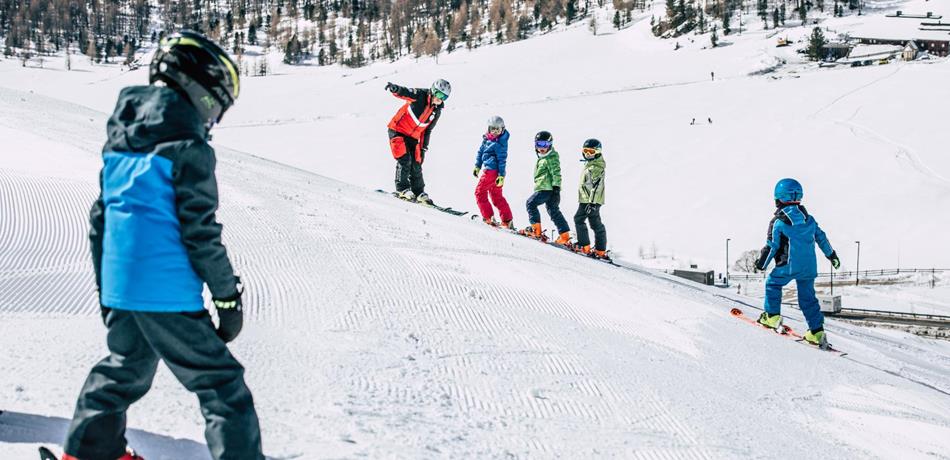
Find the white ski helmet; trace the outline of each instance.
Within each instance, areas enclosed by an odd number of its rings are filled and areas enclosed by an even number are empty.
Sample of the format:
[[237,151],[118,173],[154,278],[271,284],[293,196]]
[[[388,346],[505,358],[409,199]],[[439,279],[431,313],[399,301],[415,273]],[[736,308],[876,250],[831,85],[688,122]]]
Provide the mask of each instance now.
[[499,116],[495,115],[488,119],[488,129],[495,128],[499,128],[504,131],[505,127],[505,123],[503,119]]
[[437,79],[432,85],[431,90],[431,94],[436,97],[444,101],[450,96],[452,90],[450,84],[447,80],[441,79]]

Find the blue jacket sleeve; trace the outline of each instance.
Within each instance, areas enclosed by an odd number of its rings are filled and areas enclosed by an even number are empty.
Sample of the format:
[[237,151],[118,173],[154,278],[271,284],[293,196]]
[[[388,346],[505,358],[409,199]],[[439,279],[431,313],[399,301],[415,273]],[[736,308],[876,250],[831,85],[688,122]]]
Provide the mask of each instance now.
[[482,141],[482,142],[477,150],[476,154],[475,165],[476,168],[481,168],[483,164],[483,160],[482,159],[485,143],[484,137]]
[[834,250],[826,236],[825,232],[821,229],[816,220],[815,221],[815,239],[819,247],[822,251],[825,257],[829,257],[834,251]]
[[499,176],[506,176],[506,166],[508,150],[508,136],[506,132],[498,141],[497,146],[495,150],[497,163],[498,163],[498,172]]

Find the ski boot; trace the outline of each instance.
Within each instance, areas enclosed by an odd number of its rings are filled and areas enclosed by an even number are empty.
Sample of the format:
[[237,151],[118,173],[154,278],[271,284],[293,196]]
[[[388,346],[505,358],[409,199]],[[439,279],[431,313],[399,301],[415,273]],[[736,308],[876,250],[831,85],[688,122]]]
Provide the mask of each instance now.
[[399,198],[408,201],[415,201],[416,199],[416,195],[410,190],[412,189],[407,189],[397,192],[398,199]]
[[507,220],[509,221],[502,221],[500,226],[503,228],[510,230],[515,230],[515,226],[511,220]]
[[762,326],[781,332],[783,331],[782,322],[782,318],[781,314],[776,314],[772,315],[764,311],[759,317],[757,321]]
[[[136,454],[131,448],[127,447],[126,449],[126,453],[116,460],[145,460],[144,458]],[[79,460],[78,458],[64,453],[60,460]],[[41,448],[40,452],[42,456],[49,452],[47,449],[45,453],[44,451],[45,448]]]
[[537,239],[542,239],[542,230],[541,223],[533,223],[528,227],[518,232],[522,235]]
[[419,203],[430,205],[434,205],[434,203],[424,191],[417,196],[416,197],[416,201]]
[[497,221],[494,220],[494,218],[490,218],[484,219],[483,217],[483,222],[488,225],[495,227],[499,225]]
[[806,342],[817,346],[822,349],[827,349],[829,346],[826,335],[822,327],[814,331],[810,330],[805,333],[804,338]]
[[597,250],[595,249],[592,254],[594,258],[604,260],[610,261],[612,260],[608,255],[606,250],[600,251],[602,250]]
[[573,248],[575,252],[576,252],[583,255],[591,255],[591,249],[590,245],[587,245],[581,246],[577,244],[574,244]]
[[571,247],[570,238],[570,234],[569,232],[565,232],[560,234],[558,238],[556,239],[555,244],[561,245],[564,246]]

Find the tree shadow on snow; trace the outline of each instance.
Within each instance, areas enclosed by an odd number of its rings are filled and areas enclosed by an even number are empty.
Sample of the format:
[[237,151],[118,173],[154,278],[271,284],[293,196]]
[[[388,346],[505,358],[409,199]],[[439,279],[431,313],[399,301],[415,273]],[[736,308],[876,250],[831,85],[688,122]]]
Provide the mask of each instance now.
[[[0,411],[0,443],[29,443],[61,446],[65,438],[70,420],[57,417],[51,417],[7,411]],[[129,444],[148,460],[211,459],[207,445],[191,440],[174,438],[133,429],[129,429],[126,434]]]

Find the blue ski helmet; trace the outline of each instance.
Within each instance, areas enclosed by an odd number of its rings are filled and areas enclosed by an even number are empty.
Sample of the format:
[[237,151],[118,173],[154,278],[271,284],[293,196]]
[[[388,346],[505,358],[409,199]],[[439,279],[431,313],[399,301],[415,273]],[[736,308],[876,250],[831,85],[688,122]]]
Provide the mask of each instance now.
[[774,198],[779,201],[785,203],[793,203],[800,202],[803,197],[803,189],[801,184],[797,180],[790,178],[784,178],[777,182],[774,191]]

